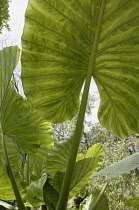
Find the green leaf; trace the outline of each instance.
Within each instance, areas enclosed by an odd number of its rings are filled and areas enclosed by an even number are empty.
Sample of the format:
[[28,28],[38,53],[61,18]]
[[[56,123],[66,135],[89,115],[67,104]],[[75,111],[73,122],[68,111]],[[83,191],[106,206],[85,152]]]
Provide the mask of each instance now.
[[33,182],[26,188],[26,192],[27,192],[24,198],[26,202],[25,205],[31,207],[42,205],[44,204],[43,195],[43,187],[47,179],[47,175],[44,174],[42,177],[34,182]]
[[[105,0],[100,1],[96,0],[84,0],[80,1],[66,0],[30,0],[28,6],[26,13],[26,19],[24,31],[22,38],[22,45],[23,49],[22,60],[23,69],[22,76],[26,96],[29,98],[35,108],[47,119],[55,123],[70,119],[74,116],[78,109],[79,103],[79,95],[87,73],[88,65],[94,65],[93,74],[94,79],[98,87],[100,95],[100,105],[98,115],[101,124],[117,136],[124,138],[131,134],[138,133],[139,129],[139,99],[139,64],[138,60],[139,54],[139,14],[138,16],[139,5],[138,0],[116,0],[109,1]],[[98,19],[100,11],[102,11],[103,18],[101,22]],[[91,51],[94,52],[93,59],[90,60]],[[102,28],[99,34],[97,28]]]
[[[96,144],[89,148],[89,149],[86,154],[81,154],[77,157],[77,161],[75,164],[75,168],[72,180],[70,192],[70,197],[72,197],[80,191],[83,186],[87,184],[89,180],[89,176],[93,174],[99,168],[100,164],[102,161],[102,148],[100,144]],[[61,188],[64,176],[65,169],[67,165],[68,160],[68,156],[69,154],[72,141],[72,139],[69,139],[69,141],[67,140],[63,142],[57,143],[55,145],[52,149],[48,156],[47,163],[47,168],[46,166],[47,173],[56,173],[53,177],[53,183],[55,188],[59,193]]]
[[2,102],[1,111],[1,122],[4,134],[8,137],[17,145],[19,149],[27,153],[30,153],[38,151],[37,150],[40,145],[39,133],[38,124],[38,119],[37,119],[35,114],[33,114],[33,111],[30,106],[28,102],[25,100],[18,94],[16,92],[11,84],[10,83],[6,91]]
[[[54,173],[59,171],[64,172],[67,165],[71,149],[72,143],[72,136],[70,139],[66,139],[66,140],[60,142],[56,142],[54,146],[50,152],[49,153],[47,159],[47,168],[46,166],[47,173]],[[78,161],[82,159],[87,158],[93,157],[97,158],[97,157],[101,159],[102,151],[101,145],[100,144],[96,144],[89,148],[86,154],[78,154],[76,161]]]
[[[6,145],[11,166],[15,175],[16,181],[22,195],[24,194],[25,186],[24,181],[21,181],[19,174],[22,168],[22,161],[24,156],[24,152],[28,153],[32,153],[37,151],[40,144],[40,137],[44,139],[44,132],[46,135],[46,126],[45,129],[42,125],[42,119],[40,122],[40,117],[35,113],[27,100],[22,98],[15,90],[13,86],[10,83],[11,78],[13,70],[16,66],[19,56],[19,50],[16,46],[3,49],[0,53],[0,94],[1,92],[0,102],[0,158],[4,156],[1,134],[3,133],[6,141]],[[0,198],[4,200],[9,200],[15,198],[7,172],[5,168],[4,169],[2,164],[0,167],[0,181],[1,185],[0,194]],[[46,148],[49,149],[50,145]],[[43,129],[43,134],[41,133]]]
[[2,132],[8,137],[17,145],[18,145],[19,149],[27,153],[29,152],[33,152],[37,151],[38,148],[40,143],[38,131],[38,124],[37,126],[38,120],[35,115],[35,113],[33,116],[33,111],[31,108],[29,103],[25,100],[18,94],[16,92],[10,82],[13,71],[16,66],[19,59],[19,49],[16,47],[7,47],[9,48],[4,48],[0,53],[0,91],[1,93],[0,98],[1,126]]
[[[81,205],[79,209],[82,210],[92,210],[93,205],[97,199],[100,193],[100,191],[96,190],[98,191],[96,191],[86,198],[82,204]],[[108,201],[108,199],[104,193],[103,193],[97,206],[96,210],[109,210]],[[86,202],[85,204],[83,203]]]
[[49,153],[47,158],[47,162],[46,169],[47,173],[54,173],[58,171],[65,171],[65,169],[67,165],[72,144],[72,136],[71,138],[64,141],[58,142],[56,142],[54,146],[50,152]]
[[120,175],[121,175],[135,169],[135,168],[139,167],[139,154],[138,152],[134,154],[125,158],[124,159],[119,161],[119,162],[113,164],[103,169],[91,176],[91,178],[93,178],[106,175],[109,174],[109,176],[104,180],[109,181],[119,176]]
[[59,195],[57,191],[55,190],[51,184],[51,182],[50,184],[48,178],[44,186],[43,185],[43,190],[44,200],[47,207],[48,205],[49,210],[55,210],[56,208],[57,203],[58,201]]
[[127,199],[125,202],[125,206],[129,208],[133,209],[133,208],[137,210],[139,209],[139,197],[134,197]]
[[53,186],[58,193],[60,193],[62,185],[64,179],[65,173],[63,172],[57,171],[59,172],[56,172],[52,178],[52,180]]
[[48,152],[50,152],[51,148],[53,145],[53,137],[51,133],[52,128],[51,124],[42,119],[40,121],[39,127],[40,133],[39,137],[40,141],[40,147],[39,147],[37,152],[29,155],[30,163],[30,171],[33,176],[40,177],[44,166],[45,166]]
[[[3,200],[8,200],[15,199],[15,197],[11,184],[10,180],[8,176],[6,166],[4,162],[0,158],[0,199]],[[14,170],[14,173],[17,184],[20,190],[20,193],[23,195],[21,196],[25,195],[25,183],[21,178],[19,174],[19,173]],[[15,167],[15,162],[13,162],[13,160],[16,161],[16,162],[19,168],[19,165],[18,164],[21,163],[21,158],[18,157],[18,156],[14,156],[17,157],[16,160],[13,159],[11,162],[12,167],[14,164],[14,169]],[[14,150],[10,150],[13,152],[14,154]]]
[[75,167],[72,180],[70,192],[70,197],[72,197],[76,195],[82,188],[84,186],[87,184],[88,184],[90,175],[96,172],[100,166],[100,165],[102,162],[102,153],[100,157],[98,157],[86,158],[82,160],[78,161],[75,163]]
[[99,157],[101,161],[102,152],[102,148],[101,144],[97,143],[98,144],[95,144],[91,147],[88,149],[86,154],[81,154],[80,152],[77,156],[76,162],[77,161],[78,161],[85,158]]
[[19,60],[19,56],[20,52],[19,48],[17,46],[14,46],[5,48],[1,51],[0,52],[0,91],[1,89],[0,94],[0,107],[2,103],[2,102],[5,92],[6,91],[11,79],[13,71],[15,68]]

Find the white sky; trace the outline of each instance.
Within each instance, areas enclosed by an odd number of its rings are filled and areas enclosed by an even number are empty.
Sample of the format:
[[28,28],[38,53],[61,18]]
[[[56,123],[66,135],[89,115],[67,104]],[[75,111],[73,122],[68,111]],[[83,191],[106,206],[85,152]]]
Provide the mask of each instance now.
[[21,37],[23,29],[24,23],[24,16],[28,1],[29,0],[11,0],[9,8],[10,21],[8,22],[10,26],[11,31],[9,32],[5,29],[3,29],[3,33],[0,37],[0,39],[3,43],[3,45],[19,45],[17,46],[21,47]]
[[[3,29],[2,34],[1,36],[0,34],[0,43],[1,47],[0,48],[9,46],[14,45],[18,45],[20,49],[21,47],[21,36],[23,31],[24,23],[25,12],[27,7],[28,1],[29,0],[11,0],[9,8],[10,21],[8,22],[11,30],[9,33],[6,29]],[[94,103],[95,107],[92,111],[93,117],[92,115],[91,119],[87,119],[90,121],[91,120],[94,122],[98,122],[97,114],[97,110],[99,105],[99,96],[95,82],[92,81],[92,85],[90,92],[91,94],[95,95],[96,102]]]

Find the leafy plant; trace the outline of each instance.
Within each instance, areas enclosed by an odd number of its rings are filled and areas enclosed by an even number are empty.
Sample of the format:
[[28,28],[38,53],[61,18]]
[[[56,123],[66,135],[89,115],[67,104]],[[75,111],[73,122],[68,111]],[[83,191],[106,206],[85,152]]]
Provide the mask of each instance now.
[[[22,76],[25,93],[36,109],[49,121],[57,123],[70,119],[77,113],[79,107],[79,114],[76,126],[69,160],[57,208],[56,210],[65,209],[70,188],[71,179],[74,172],[75,161],[82,134],[83,123],[87,101],[91,78],[93,76],[97,84],[100,95],[100,106],[98,116],[102,125],[117,136],[124,138],[131,134],[138,132],[138,120],[139,112],[137,108],[139,103],[137,99],[139,95],[138,86],[138,41],[138,18],[138,9],[139,5],[137,1],[119,1],[110,0],[94,1],[55,1],[51,0],[47,1],[30,0],[26,14],[26,19],[22,42],[23,51],[22,56],[22,61],[23,69]],[[85,80],[85,85],[80,107],[79,106],[79,93]]]
[[[0,143],[1,144],[0,151],[1,160],[0,181],[1,183],[0,198],[4,200],[8,200],[16,198],[20,209],[25,209],[21,196],[25,195],[25,188],[29,183],[27,182],[25,183],[26,178],[22,179],[21,175],[19,172],[23,170],[22,163],[25,157],[25,153],[36,153],[33,158],[30,158],[32,166],[32,161],[36,163],[37,155],[41,152],[45,152],[45,154],[52,144],[50,140],[52,140],[50,133],[48,134],[50,131],[50,124],[43,121],[32,109],[28,101],[24,99],[18,94],[16,92],[14,88],[10,83],[12,73],[18,61],[19,54],[19,50],[16,46],[3,49],[0,53],[0,88],[1,92],[0,99],[1,114],[0,123],[1,127],[0,132],[1,132]],[[49,144],[47,145],[47,149],[45,149],[45,145],[42,150],[40,146],[41,145],[48,142],[48,137],[49,135]],[[41,160],[39,167],[45,162]],[[33,173],[36,169],[36,167],[33,167]],[[29,176],[29,171],[26,172],[27,176]],[[42,141],[42,139],[45,135],[45,140]],[[39,151],[37,151],[39,147]],[[26,176],[25,174],[22,176]]]
[[[25,205],[33,206],[45,203],[50,209],[62,210],[66,209],[69,196],[75,195],[88,181],[88,177],[97,170],[101,161],[101,146],[98,144],[88,150],[86,154],[77,155],[82,136],[83,125],[92,75],[97,85],[100,95],[100,105],[98,115],[101,124],[116,136],[124,138],[139,131],[139,112],[138,108],[139,103],[138,99],[139,95],[139,74],[138,61],[139,35],[138,16],[139,4],[137,0],[129,1],[131,0],[93,0],[75,0],[29,0],[26,16],[24,31],[22,38],[22,80],[28,102],[18,95],[10,84],[11,74],[16,65],[16,55],[17,51],[16,47],[4,49],[0,57],[1,67],[0,83],[1,91],[0,99],[1,111],[1,129],[7,170],[20,209],[25,209],[18,187],[14,178],[14,174],[7,153],[7,146],[4,141],[10,139],[20,155],[25,158],[25,173],[23,173],[23,179],[28,187],[24,188],[26,192],[26,201]],[[78,116],[74,134],[64,142],[56,143],[51,151],[52,141],[45,138],[48,134],[47,126],[50,126],[49,122],[55,123],[59,123],[73,118],[78,111]],[[113,178],[138,166],[138,153],[121,161],[126,164],[126,168],[117,174],[112,174]],[[83,84],[84,86],[83,94],[80,102],[79,97]],[[38,202],[33,197],[37,190],[39,197]],[[109,168],[103,170],[109,173]],[[122,165],[120,161],[116,166]],[[50,189],[50,194],[48,197],[48,189]],[[15,53],[10,53],[13,48]],[[115,169],[115,165],[110,167]],[[131,165],[127,163],[128,159]],[[29,155],[25,153],[33,153]]]

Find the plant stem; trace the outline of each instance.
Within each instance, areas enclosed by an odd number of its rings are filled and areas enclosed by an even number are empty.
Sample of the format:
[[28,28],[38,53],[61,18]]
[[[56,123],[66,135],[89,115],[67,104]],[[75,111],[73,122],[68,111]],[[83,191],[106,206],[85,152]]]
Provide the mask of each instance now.
[[[25,177],[27,186],[29,186],[30,182],[30,169],[29,171],[30,167],[30,164],[29,155],[28,153],[26,157],[25,170]],[[27,210],[31,210],[31,208],[30,207],[26,207]]]
[[26,210],[26,209],[23,202],[18,188],[17,185],[12,169],[10,163],[7,151],[5,139],[5,136],[2,131],[2,142],[3,146],[4,154],[6,165],[6,167],[9,178],[11,182],[12,187],[16,198],[19,210]]
[[81,104],[79,112],[76,126],[75,130],[74,137],[68,163],[67,168],[64,179],[60,195],[56,210],[66,210],[67,203],[70,190],[70,185],[71,183],[74,170],[75,163],[78,150],[82,136],[83,125],[85,114],[88,97],[91,80],[95,66],[95,63],[99,38],[101,28],[101,24],[103,16],[105,5],[106,0],[102,0],[102,4],[101,4],[99,16],[93,43],[92,50],[89,62],[86,79],[85,85],[81,102]]
[[30,182],[30,169],[29,171],[30,167],[29,154],[27,154],[26,159],[26,174],[25,172],[26,182],[27,186],[29,186]]
[[93,206],[91,206],[93,207],[88,209],[90,210],[96,210],[98,204],[107,186],[108,182],[106,182],[100,193],[95,202]]

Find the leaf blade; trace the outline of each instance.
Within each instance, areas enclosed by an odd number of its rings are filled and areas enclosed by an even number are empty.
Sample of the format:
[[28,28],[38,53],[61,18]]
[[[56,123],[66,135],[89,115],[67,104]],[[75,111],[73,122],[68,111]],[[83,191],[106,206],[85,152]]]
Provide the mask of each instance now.
[[120,161],[113,164],[103,169],[102,169],[98,172],[91,176],[90,178],[98,177],[99,176],[103,176],[109,174],[109,176],[104,180],[109,181],[117,177],[118,176],[128,172],[132,170],[133,170],[139,166],[139,154],[138,152],[130,156],[128,156],[122,160],[120,160]]
[[[72,118],[78,110],[79,104],[79,95],[83,83],[85,79],[95,33],[95,29],[101,4],[95,0],[92,4],[91,0],[86,1],[82,0],[81,2],[77,1],[45,1],[31,0],[26,13],[26,23],[22,39],[23,47],[22,64],[23,62],[23,71],[22,75],[25,92],[32,102],[35,107],[49,120],[57,123]],[[138,13],[139,5],[137,0],[129,1],[130,0],[116,1],[112,0],[105,3],[105,9],[101,25],[101,29],[99,41],[97,49],[97,56],[92,62],[96,63],[93,76],[98,87],[100,95],[100,105],[98,115],[100,121],[102,125],[115,135],[124,138],[134,133],[138,133],[139,127],[139,112],[137,108],[139,104],[139,72],[138,66],[139,44],[139,31],[138,22],[139,18]],[[35,83],[35,90],[31,90]],[[33,34],[34,29],[37,33]]]

